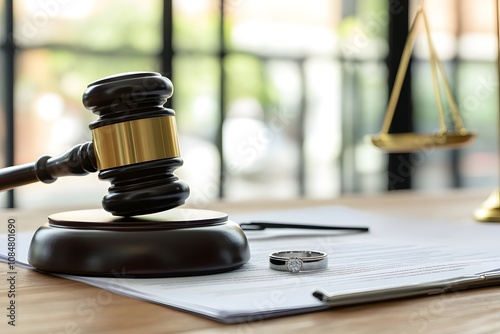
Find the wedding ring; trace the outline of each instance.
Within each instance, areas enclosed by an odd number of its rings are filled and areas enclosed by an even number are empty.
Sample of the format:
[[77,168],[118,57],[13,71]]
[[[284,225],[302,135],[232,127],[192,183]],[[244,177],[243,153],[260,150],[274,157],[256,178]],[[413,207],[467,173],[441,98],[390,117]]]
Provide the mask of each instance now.
[[309,271],[326,269],[328,265],[328,257],[327,253],[318,251],[280,251],[269,254],[269,267],[272,269],[282,271],[288,271],[294,273],[302,271]]

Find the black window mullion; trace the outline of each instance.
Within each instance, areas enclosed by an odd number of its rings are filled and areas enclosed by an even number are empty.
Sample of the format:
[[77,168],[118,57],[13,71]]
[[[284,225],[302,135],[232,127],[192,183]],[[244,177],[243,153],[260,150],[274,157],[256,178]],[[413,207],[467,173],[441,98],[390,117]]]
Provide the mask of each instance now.
[[226,101],[226,78],[224,66],[226,55],[226,49],[224,37],[225,23],[225,17],[224,19],[225,10],[224,6],[226,1],[220,0],[219,7],[220,5],[219,30],[219,53],[218,51],[220,76],[219,81],[219,121],[217,127],[217,134],[216,145],[219,151],[220,166],[219,189],[219,198],[225,198],[225,180],[226,172],[223,145],[223,126],[225,117]]
[[[392,91],[399,65],[402,52],[408,35],[410,4],[410,0],[402,0],[399,4],[398,10],[389,10],[389,26],[388,43],[389,51],[388,62],[389,77],[388,79],[389,91]],[[391,133],[404,133],[413,131],[413,110],[411,80],[411,59],[408,67],[394,115],[389,131]],[[414,166],[411,171],[406,167],[411,159],[411,153],[388,153],[388,171],[387,176],[388,180],[387,185],[388,190],[408,189],[412,188],[412,176]],[[389,8],[394,5],[389,1]]]
[[[6,165],[10,166],[14,165],[14,96],[15,74],[15,52],[16,50],[14,38],[13,0],[5,0],[5,36],[7,36],[4,42],[4,77],[5,97],[4,95],[5,119],[6,123],[5,126],[5,157]],[[15,207],[14,189],[7,192],[7,207],[11,208]]]
[[[172,72],[173,62],[173,7],[172,0],[164,0],[163,3],[163,17],[162,32],[163,46],[161,50],[160,57],[161,71],[164,75],[168,77],[173,81],[173,70]],[[175,95],[170,99],[168,99],[165,105],[168,108],[172,108],[172,99]]]

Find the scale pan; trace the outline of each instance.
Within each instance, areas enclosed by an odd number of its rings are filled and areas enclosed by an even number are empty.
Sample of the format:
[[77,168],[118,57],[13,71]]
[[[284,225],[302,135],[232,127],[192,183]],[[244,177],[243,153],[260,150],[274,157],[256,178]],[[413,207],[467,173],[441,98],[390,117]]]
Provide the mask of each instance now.
[[473,133],[467,132],[461,133],[449,132],[442,135],[436,134],[397,133],[393,134],[380,134],[370,136],[371,141],[374,146],[391,153],[402,153],[425,150],[432,148],[456,148],[464,146],[474,139],[476,135]]

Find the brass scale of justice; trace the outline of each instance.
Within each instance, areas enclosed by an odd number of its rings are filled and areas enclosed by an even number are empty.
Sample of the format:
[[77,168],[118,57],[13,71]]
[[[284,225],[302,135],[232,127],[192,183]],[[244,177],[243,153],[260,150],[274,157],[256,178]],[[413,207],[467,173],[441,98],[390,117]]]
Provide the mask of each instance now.
[[[442,64],[437,55],[431,36],[430,24],[423,3],[418,6],[415,17],[410,27],[408,35],[402,54],[394,85],[388,103],[381,131],[379,134],[369,136],[373,145],[385,151],[393,153],[408,153],[433,148],[440,149],[459,148],[471,143],[476,136],[473,132],[467,130],[463,124]],[[430,63],[434,93],[437,107],[440,128],[435,134],[405,133],[388,133],[393,118],[413,48],[418,26],[423,21],[430,57]],[[494,191],[489,197],[474,213],[475,219],[482,222],[500,222],[500,191]],[[445,121],[442,96],[439,81],[440,77],[452,117],[453,129],[448,129]],[[497,38],[499,41],[498,14],[497,9]],[[500,78],[500,62],[498,66]]]

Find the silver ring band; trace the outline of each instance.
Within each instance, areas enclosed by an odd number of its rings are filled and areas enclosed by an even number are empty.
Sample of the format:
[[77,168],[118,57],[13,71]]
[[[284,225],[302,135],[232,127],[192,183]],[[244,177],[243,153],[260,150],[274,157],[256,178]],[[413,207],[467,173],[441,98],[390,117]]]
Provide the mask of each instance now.
[[272,269],[282,271],[288,271],[294,273],[302,271],[309,271],[326,269],[328,265],[328,257],[327,253],[318,251],[280,251],[269,254],[269,267]]

